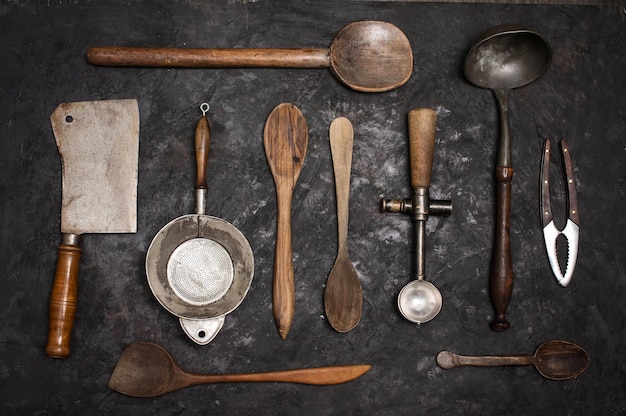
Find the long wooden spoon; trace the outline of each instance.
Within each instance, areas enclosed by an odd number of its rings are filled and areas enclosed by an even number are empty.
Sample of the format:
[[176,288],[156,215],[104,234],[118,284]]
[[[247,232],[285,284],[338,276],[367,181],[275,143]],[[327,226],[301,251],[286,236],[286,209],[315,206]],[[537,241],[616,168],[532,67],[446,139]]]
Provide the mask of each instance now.
[[266,122],[264,130],[264,145],[267,160],[275,182],[277,199],[277,225],[273,280],[273,315],[280,337],[285,340],[292,323],[295,305],[294,272],[292,259],[291,206],[294,189],[305,159],[308,143],[308,128],[305,118],[297,107],[291,104],[284,103],[277,106],[271,113]]
[[98,65],[113,66],[212,68],[237,67],[270,67],[315,68],[329,67],[334,76],[347,86],[358,91],[371,92],[382,92],[397,88],[406,83],[411,75],[413,67],[413,57],[410,43],[404,33],[397,27],[389,23],[378,21],[358,21],[345,26],[336,36],[329,49],[317,48],[296,49],[240,48],[219,48],[215,49],[185,48],[109,47],[96,47],[88,49],[87,58],[90,63]]
[[339,332],[347,332],[353,329],[360,321],[362,309],[362,290],[358,276],[349,257],[348,242],[349,199],[350,189],[350,177],[354,134],[351,122],[347,118],[341,117],[334,120],[331,124],[329,133],[336,187],[338,234],[338,252],[337,257],[328,277],[325,290],[324,301],[326,315],[332,327]]
[[573,378],[585,371],[590,362],[587,352],[578,345],[562,340],[550,340],[541,344],[533,355],[472,356],[464,356],[442,350],[437,357],[437,363],[441,368],[449,369],[461,366],[502,366],[525,365],[534,365],[538,372],[547,379],[556,380],[565,380]]
[[151,343],[134,343],[127,346],[120,357],[108,383],[109,388],[123,394],[136,397],[155,397],[190,386],[215,383],[248,382],[285,382],[318,385],[330,385],[344,383],[355,379],[369,371],[371,365],[359,365],[337,366],[243,374],[208,375],[187,373],[178,366],[168,352],[158,345]]

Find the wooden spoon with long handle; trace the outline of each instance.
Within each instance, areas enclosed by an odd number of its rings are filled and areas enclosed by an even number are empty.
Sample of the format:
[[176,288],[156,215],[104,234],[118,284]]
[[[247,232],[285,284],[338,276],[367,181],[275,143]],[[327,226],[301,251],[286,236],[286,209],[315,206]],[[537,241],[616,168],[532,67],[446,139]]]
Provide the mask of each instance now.
[[354,133],[351,122],[347,118],[341,117],[334,120],[331,124],[329,133],[336,187],[338,234],[338,251],[336,260],[329,274],[325,289],[324,302],[326,315],[332,327],[339,332],[347,332],[355,328],[360,320],[362,311],[362,288],[357,274],[349,257],[348,242],[348,231],[350,180]]
[[576,377],[586,370],[590,362],[589,356],[583,348],[571,342],[560,340],[550,340],[543,343],[538,347],[533,355],[510,355],[488,356],[468,356],[456,354],[448,351],[441,351],[436,358],[438,364],[441,368],[448,369],[464,366],[490,367],[497,366],[534,365],[538,372],[546,378],[553,380],[566,380]]
[[134,343],[127,346],[120,357],[108,383],[108,387],[120,393],[135,397],[155,397],[190,386],[213,383],[252,382],[284,382],[317,385],[330,385],[344,383],[355,379],[368,372],[371,366],[366,364],[311,368],[244,374],[199,374],[187,373],[180,368],[168,352],[157,344],[149,343]]
[[273,282],[273,315],[280,337],[285,340],[293,321],[295,305],[295,288],[292,252],[291,219],[291,207],[294,188],[302,168],[306,154],[308,143],[308,128],[305,118],[297,107],[291,104],[284,103],[277,106],[270,114],[266,122],[264,130],[264,144],[267,161],[273,176],[276,188],[277,204],[277,224]]
[[121,47],[112,46],[90,48],[87,54],[88,61],[94,65],[119,66],[200,68],[259,67],[304,68],[319,68],[328,67],[334,76],[347,86],[357,91],[370,92],[381,92],[393,89],[405,84],[411,76],[413,65],[412,48],[405,34],[398,28],[390,23],[378,21],[357,21],[347,25],[338,33],[329,48],[216,48],[212,49],[196,48],[167,48]]

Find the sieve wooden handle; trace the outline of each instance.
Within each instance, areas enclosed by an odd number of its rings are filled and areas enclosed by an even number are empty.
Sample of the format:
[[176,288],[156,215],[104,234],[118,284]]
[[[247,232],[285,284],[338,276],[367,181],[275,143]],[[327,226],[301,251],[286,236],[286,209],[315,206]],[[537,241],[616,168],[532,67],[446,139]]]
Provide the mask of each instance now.
[[206,178],[206,167],[207,167],[211,138],[210,129],[207,117],[203,114],[197,122],[195,133],[195,149],[197,168],[196,189],[208,189],[208,186]]

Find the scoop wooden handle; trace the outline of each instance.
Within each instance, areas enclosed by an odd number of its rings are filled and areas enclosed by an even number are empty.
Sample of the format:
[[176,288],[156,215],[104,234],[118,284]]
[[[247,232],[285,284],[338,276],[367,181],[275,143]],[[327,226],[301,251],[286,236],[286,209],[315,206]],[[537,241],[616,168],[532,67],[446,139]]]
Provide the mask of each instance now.
[[79,245],[62,244],[58,248],[57,268],[50,299],[49,312],[49,332],[47,345],[45,351],[48,356],[54,358],[67,358],[70,354],[70,347],[71,335],[74,321],[77,302],[77,290],[79,266],[82,250]]
[[437,115],[435,110],[424,108],[418,108],[410,111],[408,115],[410,151],[411,181],[412,187],[422,187],[427,188],[430,186],[436,133]]
[[87,60],[94,65],[136,67],[203,68],[253,67],[321,68],[329,66],[329,49],[313,48],[183,48],[116,47],[110,46],[108,47],[94,47],[89,49],[87,53]]

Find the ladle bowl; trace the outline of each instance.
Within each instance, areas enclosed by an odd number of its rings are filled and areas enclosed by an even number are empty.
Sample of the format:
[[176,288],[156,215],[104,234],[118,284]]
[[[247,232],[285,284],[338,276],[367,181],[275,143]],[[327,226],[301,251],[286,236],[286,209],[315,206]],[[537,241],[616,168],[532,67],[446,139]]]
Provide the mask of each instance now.
[[518,25],[501,25],[490,29],[483,34],[470,50],[465,59],[464,71],[468,81],[479,87],[489,89],[507,89],[518,88],[533,82],[545,73],[550,66],[551,58],[551,51],[544,37],[538,33]]

